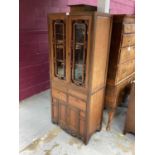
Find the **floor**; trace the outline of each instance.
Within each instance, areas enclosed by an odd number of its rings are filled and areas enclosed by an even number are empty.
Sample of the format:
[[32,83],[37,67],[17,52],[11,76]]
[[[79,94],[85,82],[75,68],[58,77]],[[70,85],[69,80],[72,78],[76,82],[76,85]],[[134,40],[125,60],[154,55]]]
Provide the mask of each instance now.
[[125,118],[126,112],[126,108],[118,108],[115,118],[112,125],[111,131],[106,131],[105,126],[107,119],[107,110],[104,111],[104,118],[102,123],[103,125],[101,132],[96,132],[91,138],[88,145],[84,145],[80,140],[71,136],[58,127],[58,126],[51,123],[50,110],[50,89],[39,94],[33,96],[27,99],[20,102],[19,109],[19,117],[20,115],[19,122],[20,122],[19,127],[20,136],[19,143],[19,154],[22,155],[134,155],[134,149],[135,139],[134,135],[130,134],[123,135],[122,133],[124,125]]

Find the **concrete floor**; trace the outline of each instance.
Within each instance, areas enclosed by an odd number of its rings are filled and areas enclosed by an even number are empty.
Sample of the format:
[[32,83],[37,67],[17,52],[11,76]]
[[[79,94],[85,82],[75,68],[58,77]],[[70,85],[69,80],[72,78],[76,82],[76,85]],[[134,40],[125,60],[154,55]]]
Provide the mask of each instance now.
[[96,132],[91,138],[88,145],[84,145],[79,139],[73,137],[65,132],[56,125],[51,123],[50,112],[50,91],[48,90],[33,96],[21,102],[19,106],[19,117],[20,115],[19,122],[20,122],[19,127],[20,136],[19,143],[19,149],[20,155],[134,155],[134,149],[135,137],[131,134],[122,135],[124,124],[126,112],[126,108],[118,108],[115,118],[113,122],[111,131],[106,132],[105,127],[107,119],[107,111],[104,111],[104,115],[103,124],[102,130],[100,132]]

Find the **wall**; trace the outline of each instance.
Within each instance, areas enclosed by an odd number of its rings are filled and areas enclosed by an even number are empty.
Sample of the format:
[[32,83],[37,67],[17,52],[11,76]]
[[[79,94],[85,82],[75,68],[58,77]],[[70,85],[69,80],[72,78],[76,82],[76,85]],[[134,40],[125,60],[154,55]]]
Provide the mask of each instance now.
[[113,15],[122,14],[134,14],[135,12],[135,1],[133,0],[99,0],[97,1],[98,9],[98,10],[104,12],[109,13]]
[[20,82],[19,80],[20,88],[19,86],[20,93],[19,95],[21,100],[32,95],[40,92],[48,88],[49,88],[49,74],[48,53],[48,45],[47,24],[47,14],[50,12],[64,12],[69,11],[69,7],[67,7],[67,0],[20,0],[19,2],[20,6],[19,10],[20,16],[20,30],[19,51],[19,66],[20,66],[19,70]]
[[86,5],[97,6],[97,0],[68,0],[68,5],[77,5],[81,4]]
[[135,12],[135,1],[133,0],[110,0],[110,14],[134,14]]

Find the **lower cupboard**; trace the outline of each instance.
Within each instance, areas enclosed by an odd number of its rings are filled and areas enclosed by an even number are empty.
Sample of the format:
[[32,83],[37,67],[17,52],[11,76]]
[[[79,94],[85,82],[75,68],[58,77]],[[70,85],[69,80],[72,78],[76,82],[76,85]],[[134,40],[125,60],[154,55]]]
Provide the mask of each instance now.
[[85,126],[85,111],[82,110],[77,108],[77,106],[75,109],[75,107],[60,100],[53,98],[52,105],[52,121],[57,124],[63,129],[71,134],[80,138],[83,139]]

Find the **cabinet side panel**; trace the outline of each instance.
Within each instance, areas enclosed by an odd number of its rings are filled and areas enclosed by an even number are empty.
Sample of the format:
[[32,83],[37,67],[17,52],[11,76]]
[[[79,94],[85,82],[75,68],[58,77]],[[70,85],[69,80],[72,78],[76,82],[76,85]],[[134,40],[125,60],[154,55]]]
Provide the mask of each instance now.
[[112,33],[111,36],[110,50],[109,59],[108,70],[107,81],[110,82],[114,82],[115,80],[116,75],[117,67],[119,52],[121,38],[122,26],[122,22],[123,16],[119,16],[119,17],[114,16],[113,19]]
[[90,104],[89,119],[89,133],[90,135],[94,132],[99,129],[101,124],[102,118],[103,108],[104,102],[103,98],[104,100],[104,90],[102,90],[104,89],[100,90],[91,96]]
[[109,17],[100,16],[96,16],[96,23],[94,39],[94,46],[93,57],[92,74],[92,92],[96,90],[105,86],[106,78],[107,66],[109,54],[109,43],[110,39],[111,25],[111,18]]

